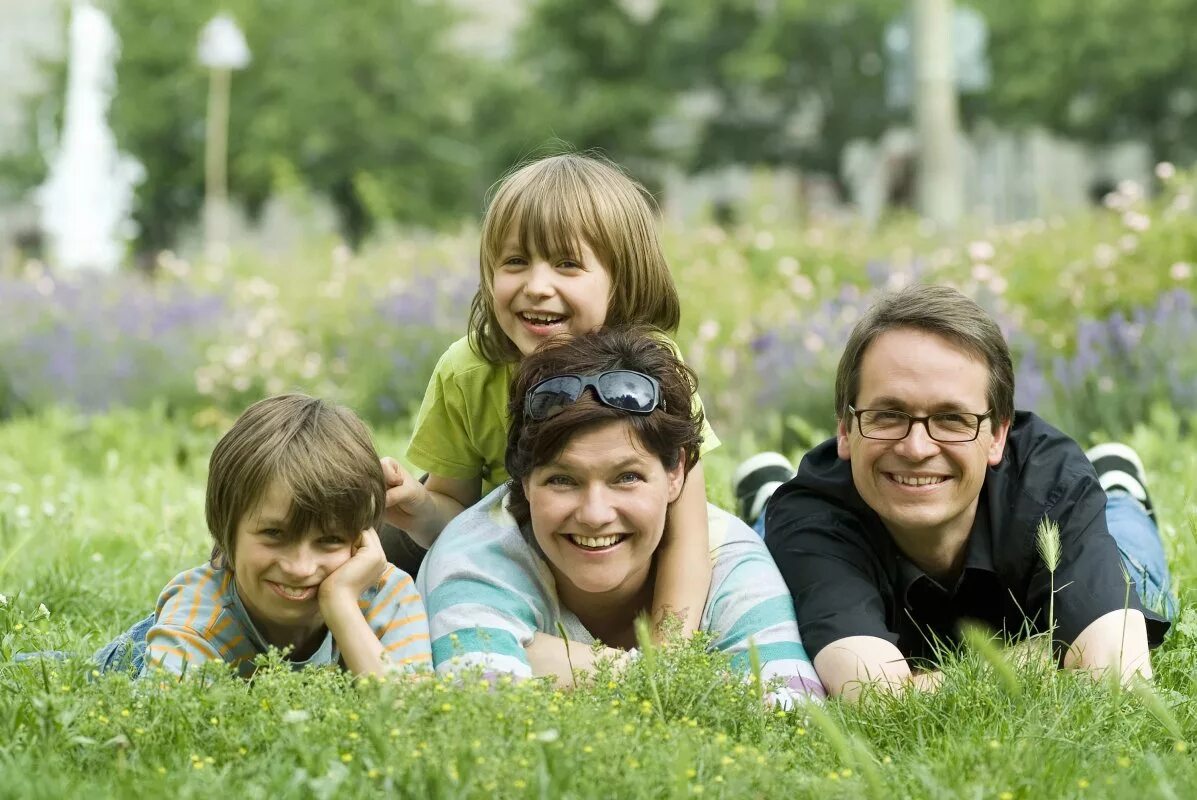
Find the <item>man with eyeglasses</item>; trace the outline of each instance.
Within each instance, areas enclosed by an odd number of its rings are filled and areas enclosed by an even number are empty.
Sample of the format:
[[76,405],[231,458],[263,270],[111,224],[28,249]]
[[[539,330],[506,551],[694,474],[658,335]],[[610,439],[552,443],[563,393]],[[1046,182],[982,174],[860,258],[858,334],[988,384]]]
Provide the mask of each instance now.
[[[1054,655],[1063,667],[1116,673],[1124,681],[1152,675],[1148,649],[1161,641],[1169,622],[1149,609],[1153,603],[1174,613],[1165,561],[1136,454],[1124,445],[1107,445],[1090,452],[1099,470],[1073,440],[1028,412],[1013,411],[1014,379],[1009,350],[996,323],[974,302],[948,287],[920,285],[886,296],[868,311],[851,333],[836,375],[837,436],[805,454],[796,476],[776,488],[768,502],[765,540],[793,594],[802,638],[829,693],[854,697],[869,685],[892,690],[910,684],[932,689],[939,684],[938,657],[961,641],[961,622],[974,621],[1012,641],[1050,632]],[[1059,557],[1053,573],[1037,548],[1037,529],[1045,519],[1059,525]],[[778,479],[778,463],[749,471]]]

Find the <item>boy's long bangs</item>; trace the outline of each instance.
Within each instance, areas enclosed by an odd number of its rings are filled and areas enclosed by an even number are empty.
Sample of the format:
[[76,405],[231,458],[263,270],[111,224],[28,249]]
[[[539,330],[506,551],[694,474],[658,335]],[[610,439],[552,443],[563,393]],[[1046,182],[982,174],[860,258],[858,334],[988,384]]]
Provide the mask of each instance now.
[[352,430],[362,424],[353,418],[357,425],[334,425],[332,430],[305,430],[290,441],[276,463],[273,479],[282,481],[290,491],[292,501],[286,524],[287,530],[293,533],[305,531],[314,526],[324,533],[338,535],[353,541],[363,529],[379,526],[385,507],[385,481],[378,456],[365,431]]

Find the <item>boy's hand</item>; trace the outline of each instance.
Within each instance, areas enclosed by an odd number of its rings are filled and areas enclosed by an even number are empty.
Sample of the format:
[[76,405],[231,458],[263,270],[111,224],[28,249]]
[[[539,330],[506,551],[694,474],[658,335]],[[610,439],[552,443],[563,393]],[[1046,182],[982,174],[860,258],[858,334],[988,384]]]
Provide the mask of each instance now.
[[368,528],[360,534],[358,541],[354,544],[351,557],[323,580],[319,587],[318,598],[323,611],[326,604],[349,601],[355,605],[363,592],[378,581],[386,567],[387,561],[378,536],[374,528]]
[[394,526],[409,531],[415,526],[415,518],[421,506],[428,502],[428,492],[424,485],[417,480],[394,458],[384,457],[381,461],[386,487],[386,501],[385,521]]

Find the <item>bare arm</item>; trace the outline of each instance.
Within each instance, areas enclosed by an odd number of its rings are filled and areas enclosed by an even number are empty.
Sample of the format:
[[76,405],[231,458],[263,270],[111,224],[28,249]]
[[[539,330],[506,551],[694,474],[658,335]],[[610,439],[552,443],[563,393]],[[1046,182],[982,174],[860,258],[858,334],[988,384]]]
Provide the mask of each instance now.
[[383,674],[392,668],[384,657],[384,647],[368,623],[358,603],[363,591],[378,580],[387,564],[377,533],[371,528],[362,533],[352,557],[321,582],[318,597],[321,614],[339,649],[345,665],[354,675]]
[[571,688],[575,685],[574,670],[593,672],[596,664],[600,659],[609,658],[621,659],[628,654],[624,651],[607,647],[603,647],[597,651],[592,646],[548,634],[537,632],[534,636],[533,642],[524,649],[531,666],[533,675],[538,677],[553,676],[557,685],[563,688]]
[[1122,685],[1129,685],[1137,677],[1150,680],[1152,675],[1145,619],[1141,611],[1134,609],[1125,609],[1107,613],[1096,619],[1080,632],[1063,658],[1063,668],[1086,670],[1098,676],[1106,675],[1112,670],[1116,670]]
[[652,611],[653,635],[659,639],[664,621],[671,616],[678,616],[682,623],[682,635],[689,636],[698,629],[708,596],[712,572],[710,554],[706,493],[702,462],[698,461],[687,476],[680,495],[668,515],[665,532],[658,550],[657,571]]
[[426,483],[421,484],[393,458],[382,458],[382,464],[387,486],[386,505],[386,522],[405,531],[422,547],[429,548],[448,523],[465,509],[478,501],[481,493],[481,478],[455,479],[430,474]]
[[856,700],[869,684],[887,691],[901,691],[911,684],[923,690],[936,690],[942,681],[942,673],[935,671],[912,673],[905,658],[896,646],[881,638],[870,636],[849,636],[832,642],[819,651],[814,660],[814,666],[829,695]]

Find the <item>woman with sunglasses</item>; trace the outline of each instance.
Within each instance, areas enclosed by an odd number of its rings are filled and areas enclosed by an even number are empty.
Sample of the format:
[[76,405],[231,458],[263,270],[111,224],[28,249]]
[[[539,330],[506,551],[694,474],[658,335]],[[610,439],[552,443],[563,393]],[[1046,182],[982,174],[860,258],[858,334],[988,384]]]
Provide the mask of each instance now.
[[[694,375],[650,327],[611,328],[547,343],[522,361],[512,384],[506,467],[512,479],[454,520],[431,548],[419,576],[419,589],[428,607],[434,662],[441,673],[479,667],[488,675],[553,676],[568,684],[572,669],[591,667],[597,656],[635,653],[635,619],[653,608],[656,558],[671,507],[680,494],[686,472],[698,460],[703,414],[693,407]],[[749,643],[756,643],[765,682],[780,676],[782,686],[771,699],[788,705],[795,696],[824,693],[800,641],[790,595],[761,539],[735,517],[708,504],[710,553],[713,575],[699,628],[714,633],[712,648],[733,653],[733,664],[747,672]],[[565,660],[560,646],[537,647],[563,630],[574,645]],[[591,645],[598,639],[606,647],[596,652]]]

